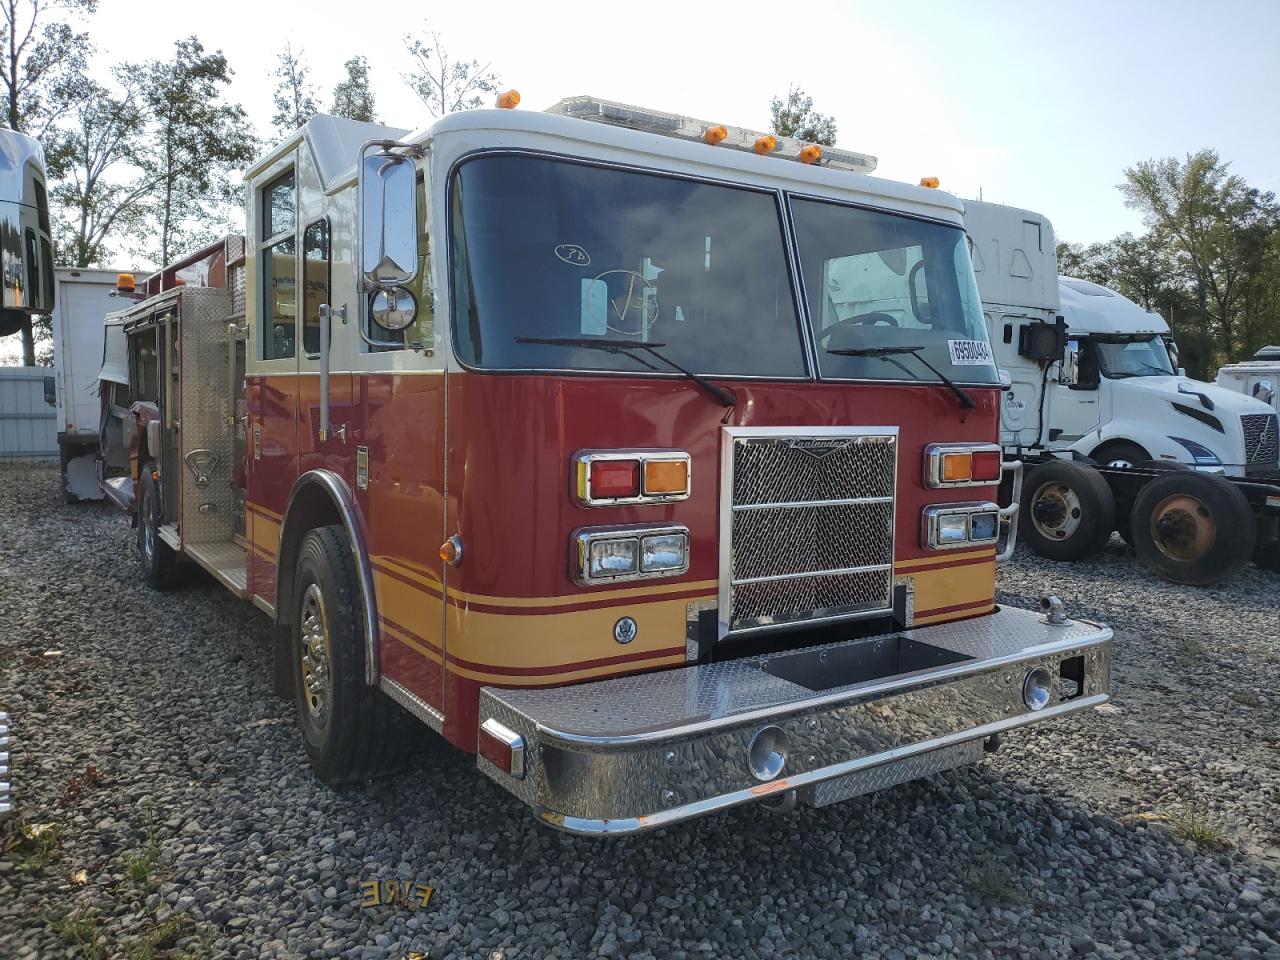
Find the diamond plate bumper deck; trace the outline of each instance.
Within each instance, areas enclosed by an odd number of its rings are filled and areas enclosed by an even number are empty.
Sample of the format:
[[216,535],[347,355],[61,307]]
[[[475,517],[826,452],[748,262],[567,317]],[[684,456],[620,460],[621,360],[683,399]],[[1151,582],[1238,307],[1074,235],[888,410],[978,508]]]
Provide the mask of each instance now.
[[[492,718],[524,738],[526,774],[517,780],[480,756],[477,764],[490,778],[532,806],[542,820],[567,831],[588,834],[637,832],[791,791],[812,803],[832,802],[971,761],[975,749],[955,749],[999,732],[1100,704],[1110,699],[1111,629],[1080,619],[1052,625],[1030,611],[1005,608],[983,617],[795,651],[547,689],[482,689],[479,722]],[[765,726],[778,728],[787,759],[777,778],[763,782],[752,773],[751,741]],[[883,662],[885,649],[908,649],[907,640],[932,649],[942,664],[911,670],[924,660],[903,659],[907,671],[863,680],[871,660]],[[1045,667],[1053,679],[1050,703],[1035,713],[1023,703],[1023,680],[1033,667]],[[804,676],[808,686],[782,676]]]

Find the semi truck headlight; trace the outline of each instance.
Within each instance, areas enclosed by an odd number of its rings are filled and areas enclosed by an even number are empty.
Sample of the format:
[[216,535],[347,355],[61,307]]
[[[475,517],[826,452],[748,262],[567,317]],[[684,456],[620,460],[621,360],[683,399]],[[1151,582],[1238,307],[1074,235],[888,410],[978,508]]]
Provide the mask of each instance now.
[[578,583],[585,586],[629,580],[678,575],[687,572],[689,565],[689,534],[686,526],[665,524],[580,528],[573,533],[571,553],[573,578]]
[[1221,465],[1221,460],[1210,449],[1195,441],[1171,436],[1170,439],[1184,447],[1191,455],[1196,465],[1213,466]]
[[924,548],[935,550],[995,544],[999,538],[999,513],[997,505],[989,502],[930,505],[923,509],[921,543]]
[[1052,693],[1051,688],[1052,679],[1049,671],[1042,667],[1036,667],[1028,672],[1024,681],[1023,691],[1024,701],[1028,709],[1032,711],[1040,711],[1050,703]]

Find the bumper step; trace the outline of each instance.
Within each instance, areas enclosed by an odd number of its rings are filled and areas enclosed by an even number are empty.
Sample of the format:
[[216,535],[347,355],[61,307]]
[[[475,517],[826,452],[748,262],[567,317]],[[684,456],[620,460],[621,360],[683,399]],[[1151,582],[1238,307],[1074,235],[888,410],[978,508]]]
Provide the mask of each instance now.
[[[588,834],[639,831],[792,790],[814,802],[845,789],[848,796],[970,761],[962,750],[920,761],[934,751],[960,747],[995,733],[1102,703],[1109,699],[1111,630],[1080,619],[1053,625],[1031,611],[1005,608],[986,616],[790,652],[547,689],[482,689],[479,720],[492,719],[523,739],[524,775],[514,778],[481,754],[477,764],[498,783],[534,807],[540,818],[563,829]],[[1052,691],[1047,704],[1034,711],[1023,700],[1024,678],[1036,667],[1048,673]],[[921,771],[880,769],[914,763]],[[844,787],[817,787],[843,778]]]

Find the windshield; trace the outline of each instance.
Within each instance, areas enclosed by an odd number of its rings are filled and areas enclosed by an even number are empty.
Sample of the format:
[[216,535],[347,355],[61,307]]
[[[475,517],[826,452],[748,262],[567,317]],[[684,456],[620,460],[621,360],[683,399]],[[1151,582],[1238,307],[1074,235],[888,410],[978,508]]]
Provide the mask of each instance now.
[[918,355],[958,382],[981,384],[998,383],[964,232],[956,227],[822,201],[796,199],[792,201],[799,255],[823,377],[939,380],[918,358],[901,352],[869,356],[840,355],[832,351],[861,351],[889,347],[919,347]]
[[[647,351],[596,350],[581,341],[632,340],[660,345],[663,356],[696,373],[803,378],[807,374],[778,206],[775,194],[524,155],[495,155],[469,160],[459,168],[453,185],[452,208],[455,337],[459,359],[472,366],[501,369],[598,370],[671,373]],[[577,343],[529,343],[528,338],[569,338]]]
[[1105,339],[1093,338],[1097,351],[1101,373],[1109,378],[1122,378],[1148,376],[1166,376],[1175,374],[1163,337],[1153,335],[1143,338]]

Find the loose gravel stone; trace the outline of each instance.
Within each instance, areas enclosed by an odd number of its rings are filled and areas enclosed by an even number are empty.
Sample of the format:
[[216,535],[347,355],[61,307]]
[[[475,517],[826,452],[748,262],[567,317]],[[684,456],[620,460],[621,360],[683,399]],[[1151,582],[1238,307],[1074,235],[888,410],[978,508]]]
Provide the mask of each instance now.
[[[1109,621],[1117,631],[1113,705],[1014,733],[986,763],[824,809],[777,817],[757,808],[739,809],[646,836],[594,841],[553,833],[424,728],[421,751],[398,776],[335,793],[310,775],[289,706],[272,696],[268,621],[203,576],[162,595],[142,585],[126,519],[103,504],[63,505],[51,467],[0,466],[0,708],[11,714],[18,744],[13,769],[19,815],[4,827],[54,825],[48,863],[35,870],[29,841],[0,856],[0,957],[76,957],[66,919],[77,917],[109,956],[126,955],[168,919],[179,931],[154,949],[155,956],[400,958],[415,950],[434,958],[565,958],[872,957],[1244,957],[1280,960],[1280,729],[1276,722],[1280,676],[1276,575],[1252,569],[1210,590],[1175,587],[1147,575],[1118,539],[1092,561],[1070,565],[1048,563],[1022,551],[999,574],[999,602],[1031,605],[1047,591],[1062,596],[1071,614]],[[415,882],[435,888],[427,907],[360,906],[372,880],[412,901]]]

